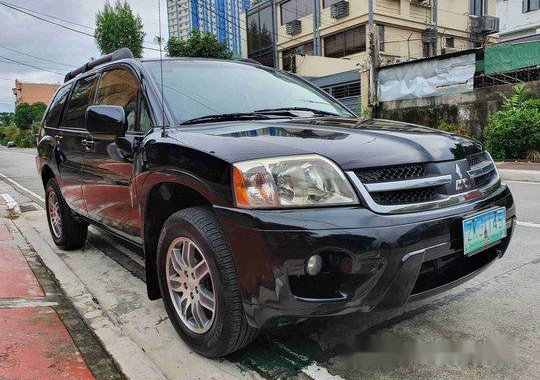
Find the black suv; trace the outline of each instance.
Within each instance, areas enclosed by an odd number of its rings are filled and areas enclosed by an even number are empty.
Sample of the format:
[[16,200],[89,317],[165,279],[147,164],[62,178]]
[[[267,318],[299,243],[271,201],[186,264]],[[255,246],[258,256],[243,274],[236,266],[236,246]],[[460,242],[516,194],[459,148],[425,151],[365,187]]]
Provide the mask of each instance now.
[[458,285],[475,275],[504,254],[516,222],[512,194],[502,181],[489,154],[474,140],[420,126],[385,120],[361,120],[328,94],[291,74],[247,62],[200,59],[136,60],[124,49],[69,73],[46,112],[36,163],[46,191],[46,206],[52,238],[60,248],[68,250],[84,246],[89,222],[144,248],[148,294],[151,299],[162,298],[172,323],[183,339],[203,356],[216,357],[231,353],[252,341],[260,328],[299,321],[307,317],[370,311],[376,307],[395,307]]

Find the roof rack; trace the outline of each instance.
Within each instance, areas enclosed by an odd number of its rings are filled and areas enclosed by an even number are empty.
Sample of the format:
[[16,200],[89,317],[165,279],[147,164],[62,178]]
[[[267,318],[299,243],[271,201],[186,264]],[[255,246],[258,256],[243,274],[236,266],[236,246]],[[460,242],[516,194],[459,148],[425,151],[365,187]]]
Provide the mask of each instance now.
[[112,62],[118,60],[130,58],[134,58],[133,54],[129,48],[122,48],[117,50],[110,54],[104,56],[92,61],[88,62],[84,65],[75,70],[72,71],[67,74],[64,81],[66,82],[74,78],[78,75],[86,72],[96,67],[105,63]]

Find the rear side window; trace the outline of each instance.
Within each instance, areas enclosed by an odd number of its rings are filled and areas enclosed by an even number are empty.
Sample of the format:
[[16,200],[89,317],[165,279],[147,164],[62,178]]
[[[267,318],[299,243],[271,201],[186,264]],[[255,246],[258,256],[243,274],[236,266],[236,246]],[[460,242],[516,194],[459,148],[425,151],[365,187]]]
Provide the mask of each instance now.
[[44,126],[47,128],[57,128],[60,121],[61,116],[63,107],[66,102],[71,86],[71,85],[60,88],[52,102],[49,108],[49,110],[44,120]]
[[95,92],[97,80],[97,76],[92,76],[79,80],[76,84],[71,97],[69,101],[65,116],[63,120],[63,126],[69,128],[84,128],[84,121],[86,110],[92,103]]
[[139,81],[131,72],[123,69],[117,69],[104,72],[99,83],[96,101],[96,105],[107,105],[120,106],[124,108],[125,113],[128,124],[128,130],[133,131],[136,129],[137,119],[137,110],[139,87]]

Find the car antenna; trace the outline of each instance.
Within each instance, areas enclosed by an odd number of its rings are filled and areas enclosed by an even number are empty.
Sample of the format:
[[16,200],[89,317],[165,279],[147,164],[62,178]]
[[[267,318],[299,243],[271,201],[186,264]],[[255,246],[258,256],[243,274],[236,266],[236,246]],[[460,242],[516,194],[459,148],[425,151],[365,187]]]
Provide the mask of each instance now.
[[162,119],[162,135],[164,138],[166,134],[165,117],[164,87],[163,78],[163,58],[162,41],[163,43],[162,36],[162,30],[161,7],[161,2],[162,1],[158,0],[158,13],[159,35],[159,41],[160,63],[160,71],[161,93],[161,97]]

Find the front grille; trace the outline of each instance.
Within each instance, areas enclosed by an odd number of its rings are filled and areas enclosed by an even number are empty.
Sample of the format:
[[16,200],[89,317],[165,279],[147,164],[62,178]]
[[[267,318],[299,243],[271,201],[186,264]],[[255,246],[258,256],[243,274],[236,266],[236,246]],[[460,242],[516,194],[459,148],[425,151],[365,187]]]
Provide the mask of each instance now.
[[409,165],[402,165],[391,167],[369,169],[356,171],[355,173],[363,183],[371,183],[401,180],[419,178],[426,175],[426,170],[424,165],[420,164],[413,164]]
[[494,170],[490,172],[485,174],[477,177],[475,179],[475,183],[477,188],[481,188],[485,186],[491,182],[495,174]]
[[447,207],[460,203],[468,202],[493,192],[496,188],[495,184],[498,180],[498,175],[494,164],[487,152],[483,152],[472,155],[460,160],[425,163],[415,163],[390,166],[358,169],[349,174],[355,177],[354,181],[368,207],[375,211],[382,213],[392,213],[409,212]]
[[468,163],[470,167],[473,167],[487,160],[487,158],[485,152],[480,152],[482,153],[475,154],[468,157],[467,158]]
[[435,199],[437,195],[437,190],[439,186],[433,187],[415,189],[394,191],[375,192],[371,194],[375,202],[382,205],[399,205],[416,203],[427,202]]

